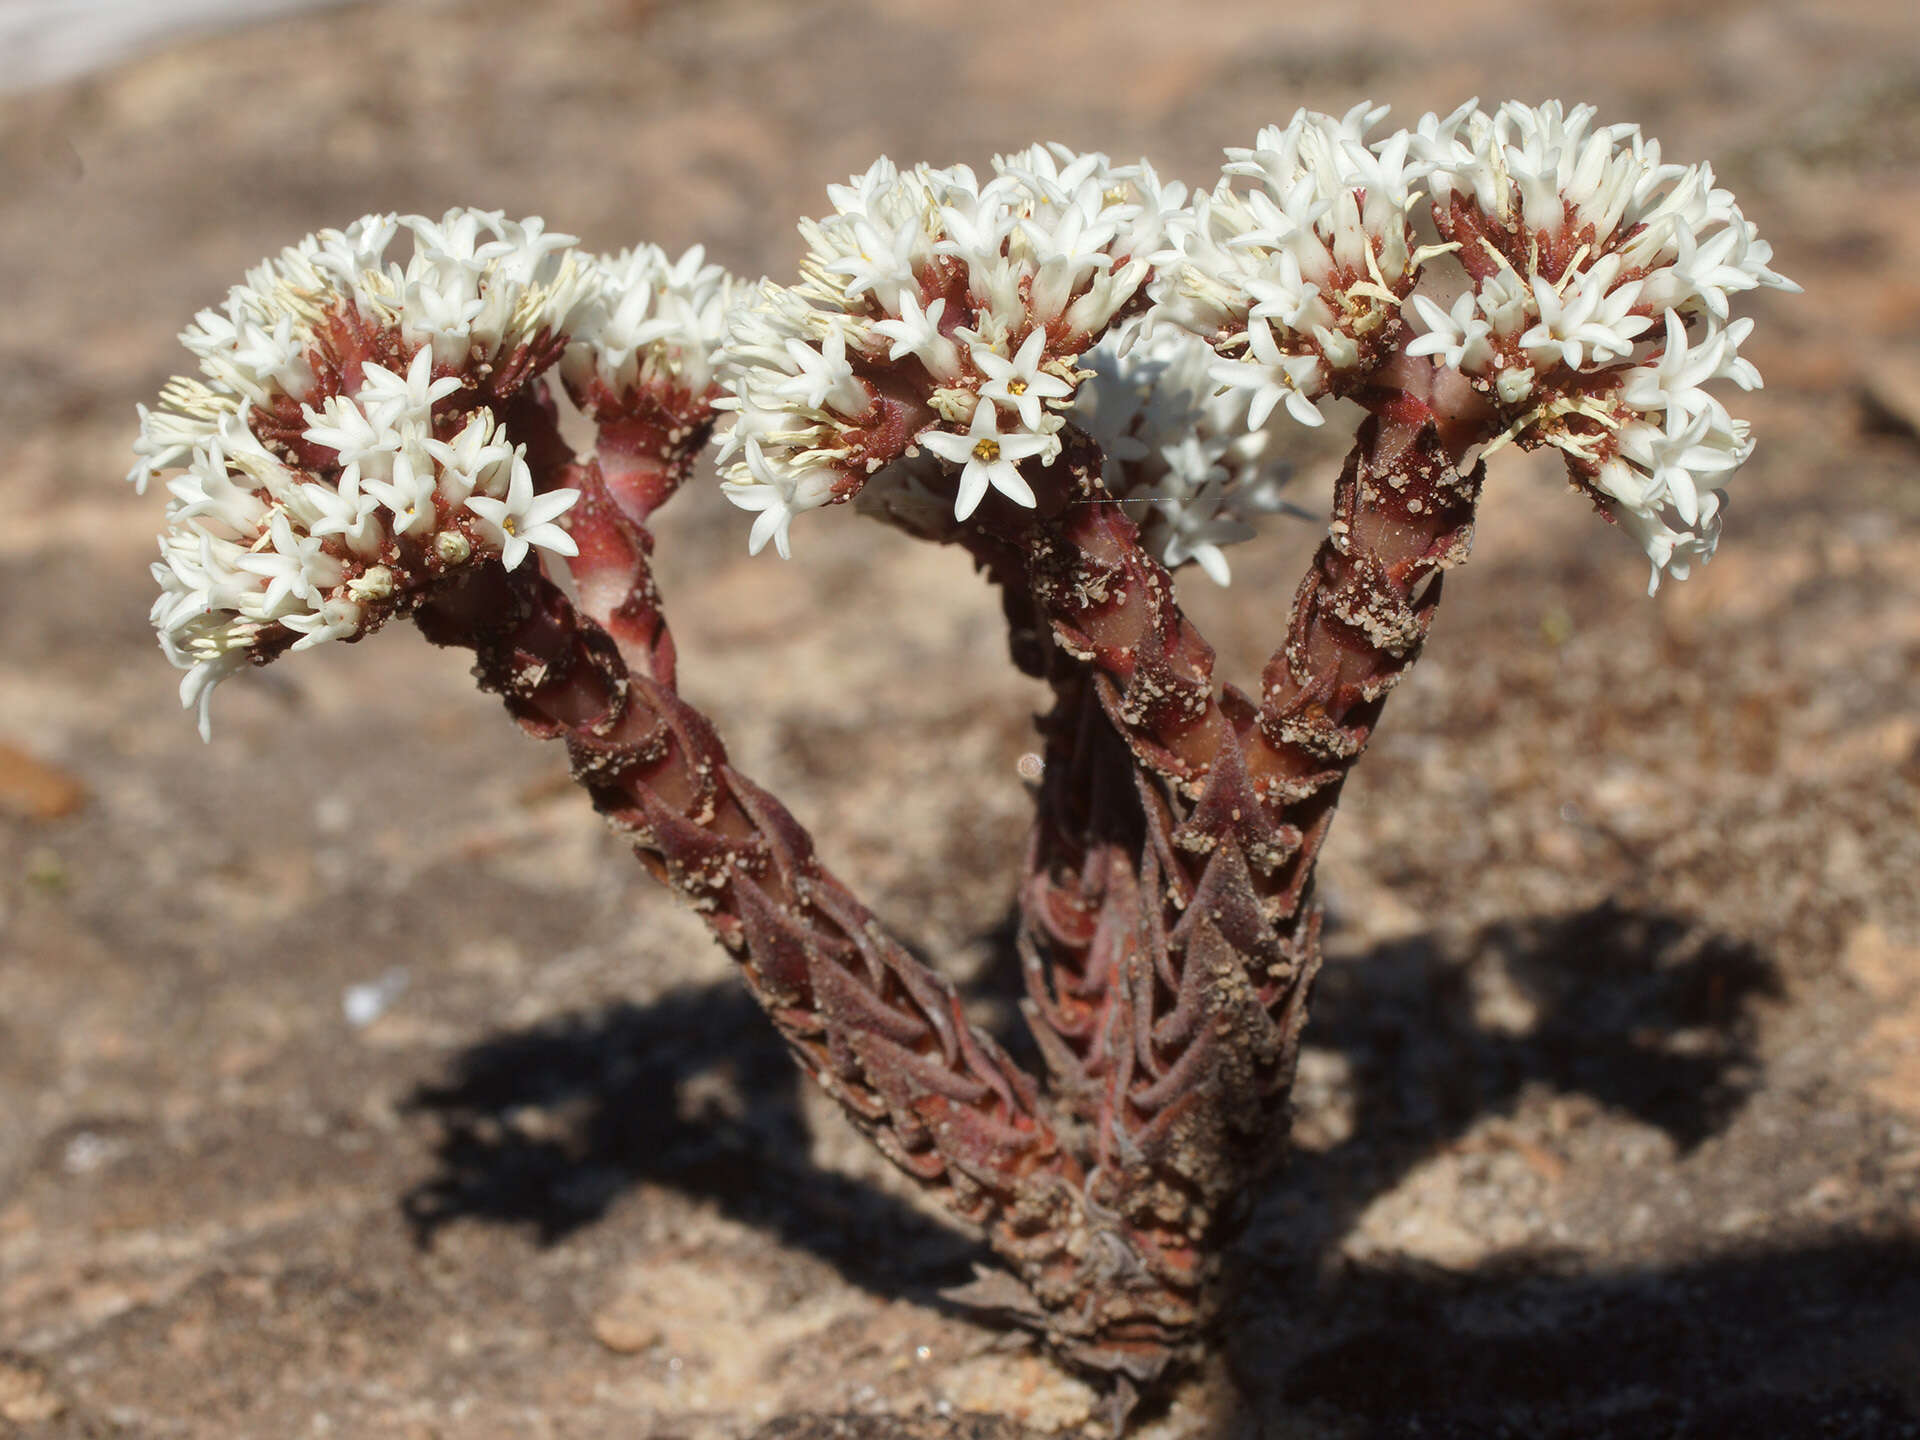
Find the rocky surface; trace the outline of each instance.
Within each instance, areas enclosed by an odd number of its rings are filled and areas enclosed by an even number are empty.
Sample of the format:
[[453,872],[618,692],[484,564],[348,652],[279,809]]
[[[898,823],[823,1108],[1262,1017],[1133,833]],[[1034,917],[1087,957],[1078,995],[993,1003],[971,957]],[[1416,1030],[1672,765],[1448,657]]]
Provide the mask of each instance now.
[[[1324,870],[1334,928],[1302,1077],[1297,1162],[1260,1198],[1221,1355],[1142,1422],[1148,1437],[1920,1435],[1920,36],[1900,3],[1343,6],[1304,15],[1228,0],[1185,23],[1136,0],[1094,5],[428,1],[335,11],[212,37],[0,106],[0,253],[11,281],[0,351],[0,625],[0,1436],[1016,1438],[1089,1427],[1093,1392],[938,1302],[978,1253],[914,1203],[789,1066],[717,952],[448,656],[402,631],[225,686],[203,748],[144,623],[156,502],[121,487],[134,405],[183,362],[169,337],[263,252],[368,210],[472,203],[543,215],[598,247],[699,240],[740,271],[790,269],[794,219],[877,152],[951,163],[1052,136],[1199,179],[1261,124],[1372,95],[1408,118],[1468,96],[1591,99],[1690,158],[1711,157],[1808,294],[1759,298],[1757,458],[1738,478],[1722,557],[1650,603],[1639,558],[1528,459],[1497,470],[1476,552],[1349,794]],[[745,558],[743,520],[707,489],[669,512],[662,568],[693,694],[719,715],[738,759],[809,820],[838,868],[1006,1022],[1005,916],[1028,801],[1016,771],[1037,696],[1005,664],[993,600],[964,565],[837,513],[807,517],[791,564]],[[1231,592],[1186,583],[1230,673],[1262,660],[1314,535],[1298,526],[1237,552]],[[1301,494],[1326,484],[1328,453],[1307,444]]]

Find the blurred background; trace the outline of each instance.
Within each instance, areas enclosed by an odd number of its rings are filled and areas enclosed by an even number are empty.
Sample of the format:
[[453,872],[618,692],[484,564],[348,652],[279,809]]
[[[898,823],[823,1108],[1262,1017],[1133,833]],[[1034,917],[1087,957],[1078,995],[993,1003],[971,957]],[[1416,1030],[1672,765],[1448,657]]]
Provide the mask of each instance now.
[[[1220,151],[1294,111],[1388,100],[1400,124],[1471,97],[1588,100],[1718,171],[1807,294],[1752,299],[1765,392],[1736,402],[1759,434],[1712,567],[1648,601],[1643,560],[1532,458],[1498,456],[1476,549],[1350,790],[1323,868],[1331,950],[1302,1065],[1296,1162],[1254,1202],[1222,1352],[1145,1420],[1149,1436],[1884,1436],[1920,1434],[1920,32],[1902,2],[1211,5],[770,0],[410,0],[354,5],[0,2],[0,246],[7,314],[0,352],[0,1435],[1010,1437],[1081,1433],[1094,1393],[938,1302],[977,1252],[924,1213],[790,1068],[700,926],[655,889],[567,783],[563,759],[522,738],[464,672],[405,628],[225,685],[203,747],[145,622],[160,497],[123,486],[135,412],[186,359],[171,337],[265,253],[368,211],[476,205],[541,216],[596,248],[694,244],[742,273],[792,273],[796,219],[879,153],[946,165],[1053,138],[1210,184]],[[965,565],[835,511],[796,527],[794,562],[745,557],[746,520],[703,484],[667,512],[661,567],[691,695],[719,718],[737,760],[813,826],[828,859],[1011,1034],[1007,911],[1029,803],[1016,771],[1040,696],[1007,665],[996,605]],[[1232,590],[1181,577],[1227,674],[1248,682],[1274,643],[1315,529],[1297,522],[1235,552]],[[1303,436],[1299,499],[1324,503],[1339,440]]]

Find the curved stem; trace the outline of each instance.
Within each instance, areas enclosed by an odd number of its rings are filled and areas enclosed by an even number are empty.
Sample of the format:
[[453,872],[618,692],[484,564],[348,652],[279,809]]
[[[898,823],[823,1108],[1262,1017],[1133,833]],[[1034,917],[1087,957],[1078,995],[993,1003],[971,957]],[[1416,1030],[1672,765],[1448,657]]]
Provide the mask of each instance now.
[[625,429],[620,462],[626,482],[616,494],[596,458],[576,460],[560,441],[551,407],[531,400],[511,418],[542,489],[575,485],[583,494],[570,515],[578,606],[530,566],[510,575],[492,566],[462,587],[437,593],[416,615],[430,640],[473,648],[482,687],[499,691],[525,729],[567,743],[575,777],[652,872],[701,913],[804,1068],[890,1159],[961,1219],[978,1227],[1019,1278],[988,1274],[954,1296],[1039,1331],[1067,1359],[1122,1377],[1149,1381],[1194,1333],[1191,1314],[1164,1314],[1162,1283],[1133,1263],[1118,1215],[1088,1193],[1086,1165],[1044,1110],[1036,1084],[967,1019],[953,985],[910,955],[819,861],[808,834],[780,803],[733,768],[711,724],[676,692],[672,644],[651,572],[646,513],[675,487],[686,428]]

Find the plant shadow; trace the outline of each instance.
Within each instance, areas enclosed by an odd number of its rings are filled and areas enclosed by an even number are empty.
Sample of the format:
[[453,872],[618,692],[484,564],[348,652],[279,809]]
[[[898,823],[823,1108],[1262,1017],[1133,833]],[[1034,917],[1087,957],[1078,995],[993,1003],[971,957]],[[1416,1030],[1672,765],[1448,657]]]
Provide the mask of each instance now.
[[1346,1440],[1740,1440],[1915,1440],[1920,1424],[1920,1244],[1909,1239],[1827,1238],[1674,1264],[1558,1273],[1538,1259],[1498,1260],[1460,1275],[1412,1266],[1346,1266],[1334,1279],[1307,1266],[1243,1267],[1243,1298],[1224,1340],[1240,1392],[1242,1434],[1297,1434],[1304,1419],[1320,1419]]
[[825,1258],[863,1288],[924,1299],[966,1276],[976,1245],[886,1193],[816,1165],[799,1098],[800,1074],[776,1033],[741,986],[726,982],[676,990],[645,1007],[622,1003],[489,1038],[456,1056],[447,1081],[417,1088],[403,1109],[437,1119],[436,1171],[401,1202],[417,1243],[427,1247],[445,1226],[464,1219],[523,1227],[548,1246],[599,1220],[620,1196],[650,1181],[714,1199],[724,1213]]
[[1499,923],[1456,942],[1418,934],[1327,965],[1314,1001],[1308,1046],[1336,1057],[1346,1076],[1345,1136],[1315,1151],[1301,1150],[1267,1188],[1246,1241],[1235,1251],[1224,1345],[1252,1434],[1295,1433],[1303,1415],[1325,1419],[1332,1433],[1370,1440],[1578,1440],[1740,1436],[1847,1440],[1920,1435],[1920,1244],[1911,1239],[1799,1234],[1665,1265],[1610,1265],[1541,1250],[1504,1255],[1463,1272],[1402,1260],[1353,1262],[1340,1250],[1368,1207],[1421,1164],[1533,1093],[1577,1097],[1661,1131],[1682,1155],[1723,1132],[1758,1082],[1756,1005],[1783,992],[1776,966],[1756,949],[1675,916],[1608,903],[1543,920]]
[[1424,1160],[1488,1117],[1509,1113],[1529,1088],[1582,1097],[1660,1130],[1684,1153],[1723,1129],[1758,1081],[1756,1002],[1782,993],[1776,967],[1749,944],[1713,934],[1679,917],[1605,902],[1583,910],[1526,922],[1500,922],[1450,944],[1426,933],[1383,943],[1355,957],[1329,959],[1315,989],[1305,1041],[1311,1051],[1338,1054],[1346,1071],[1349,1112],[1344,1139],[1313,1154],[1297,1150],[1281,1184],[1314,1200],[1291,1248],[1320,1254],[1338,1246],[1362,1210]]
[[[1688,1150],[1722,1131],[1756,1082],[1756,1003],[1780,990],[1776,968],[1758,951],[1674,916],[1607,904],[1541,921],[1493,925],[1457,945],[1418,935],[1328,963],[1315,997],[1308,1045],[1339,1057],[1349,1077],[1350,1134],[1296,1159],[1262,1191],[1251,1236],[1237,1251],[1223,1347],[1247,1407],[1223,1433],[1262,1433],[1315,1414],[1341,1436],[1714,1436],[1918,1436],[1920,1372],[1920,1248],[1906,1241],[1818,1240],[1663,1268],[1597,1272],[1549,1255],[1509,1258],[1462,1275],[1415,1266],[1371,1267],[1340,1261],[1339,1247],[1363,1211],[1427,1158],[1540,1086],[1633,1115]],[[523,1225],[550,1244],[599,1219],[619,1196],[647,1182],[675,1187],[823,1258],[870,1292],[930,1304],[981,1255],[976,1246],[905,1202],[815,1164],[799,1099],[800,1077],[776,1034],[741,988],[724,982],[495,1036],[458,1056],[446,1081],[419,1089],[409,1107],[438,1120],[437,1172],[403,1201],[421,1244],[457,1219]],[[980,1000],[1005,1030],[1015,986],[1005,966],[982,977]]]

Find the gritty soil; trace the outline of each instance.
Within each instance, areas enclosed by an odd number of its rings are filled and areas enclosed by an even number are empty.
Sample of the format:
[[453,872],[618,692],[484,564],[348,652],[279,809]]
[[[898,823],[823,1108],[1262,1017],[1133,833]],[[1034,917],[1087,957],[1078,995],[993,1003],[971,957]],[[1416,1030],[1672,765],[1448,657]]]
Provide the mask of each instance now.
[[[185,362],[170,337],[264,252],[365,211],[477,204],[542,215],[596,247],[701,241],[736,270],[791,272],[795,219],[878,152],[948,164],[1051,136],[1199,179],[1262,124],[1372,96],[1405,118],[1473,96],[1588,99],[1718,168],[1808,293],[1757,299],[1757,457],[1737,479],[1722,557],[1649,602],[1640,559],[1528,457],[1497,468],[1476,549],[1350,791],[1324,865],[1331,955],[1307,1037],[1293,1165],[1258,1196],[1219,1353],[1140,1424],[1151,1437],[1920,1436],[1920,33],[1902,2],[1342,5],[1306,12],[1225,0],[1181,22],[1144,0],[1097,5],[419,1],[336,11],[205,39],[0,107],[0,238],[9,314],[0,350],[0,1244],[0,1435],[996,1439],[1094,1432],[1095,1391],[939,1300],[981,1252],[926,1212],[792,1069],[700,926],[651,883],[567,784],[563,759],[519,735],[450,656],[402,629],[225,686],[210,747],[197,740],[145,622],[158,499],[122,487],[134,406]],[[1016,770],[1040,696],[1006,664],[994,600],[965,566],[836,511],[796,527],[796,560],[746,559],[744,520],[706,485],[668,512],[662,570],[693,696],[717,714],[741,767],[781,793],[874,907],[971,989],[983,1021],[1010,1031],[1006,914],[1029,801]],[[1236,552],[1233,589],[1184,586],[1229,675],[1256,672],[1316,535],[1298,524]],[[1327,494],[1332,441],[1307,437],[1300,495]],[[345,1000],[387,1004],[355,1026]]]

